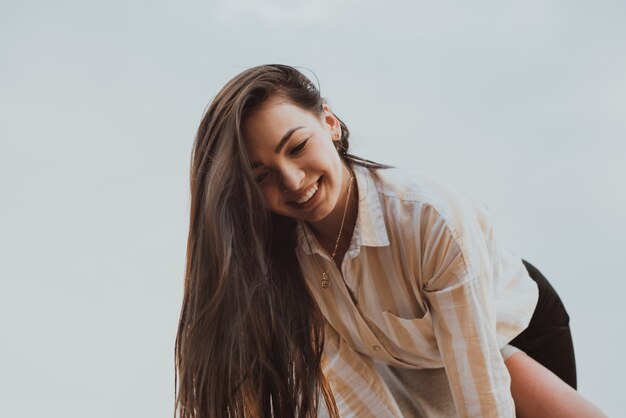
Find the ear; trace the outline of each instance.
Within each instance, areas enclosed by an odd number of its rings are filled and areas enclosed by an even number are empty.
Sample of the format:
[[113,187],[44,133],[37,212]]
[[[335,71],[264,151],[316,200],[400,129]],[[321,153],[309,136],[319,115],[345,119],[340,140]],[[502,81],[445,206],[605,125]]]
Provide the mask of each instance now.
[[324,125],[333,141],[339,141],[341,137],[341,127],[339,121],[330,108],[328,104],[324,103],[322,106],[324,112],[323,119]]

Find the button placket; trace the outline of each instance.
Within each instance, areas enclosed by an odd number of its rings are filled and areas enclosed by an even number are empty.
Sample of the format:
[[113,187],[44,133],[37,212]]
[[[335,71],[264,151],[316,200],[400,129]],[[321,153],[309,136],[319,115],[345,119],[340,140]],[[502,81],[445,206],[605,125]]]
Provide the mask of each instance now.
[[358,328],[363,341],[366,346],[375,353],[376,356],[382,359],[389,360],[394,360],[391,356],[383,346],[380,341],[372,331],[369,325],[363,317],[361,313],[356,306],[353,309],[354,318]]

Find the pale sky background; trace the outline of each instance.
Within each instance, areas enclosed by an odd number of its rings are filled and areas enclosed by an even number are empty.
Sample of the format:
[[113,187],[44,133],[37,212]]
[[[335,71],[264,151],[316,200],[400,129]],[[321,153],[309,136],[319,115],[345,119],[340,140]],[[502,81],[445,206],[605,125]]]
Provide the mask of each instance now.
[[559,292],[570,314],[578,369],[579,391],[611,416],[622,416],[625,328],[626,264],[626,3],[615,1],[450,2],[446,1],[185,1],[0,1],[0,394],[0,417],[172,417],[174,390],[173,343],[181,304],[189,205],[188,172],[192,140],[205,107],[228,79],[251,65],[281,63],[311,68],[320,80],[321,91],[352,132],[352,149],[357,155],[398,166],[423,170],[484,201],[489,206],[500,244],[537,266]]

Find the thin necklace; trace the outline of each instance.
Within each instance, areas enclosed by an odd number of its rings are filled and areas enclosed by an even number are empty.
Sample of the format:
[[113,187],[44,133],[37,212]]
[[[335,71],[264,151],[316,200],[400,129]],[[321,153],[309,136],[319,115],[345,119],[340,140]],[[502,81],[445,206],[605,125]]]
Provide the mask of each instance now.
[[[347,197],[339,232],[331,257],[333,261],[335,257],[336,253],[342,233],[348,206],[352,184],[353,175],[349,178],[348,192]],[[329,287],[329,282],[327,272],[321,268],[314,254],[313,253],[313,258],[315,262],[318,267],[318,269],[322,271],[322,275],[321,286],[325,289]],[[311,246],[307,232],[303,224],[303,231],[309,247],[310,252],[311,250]]]

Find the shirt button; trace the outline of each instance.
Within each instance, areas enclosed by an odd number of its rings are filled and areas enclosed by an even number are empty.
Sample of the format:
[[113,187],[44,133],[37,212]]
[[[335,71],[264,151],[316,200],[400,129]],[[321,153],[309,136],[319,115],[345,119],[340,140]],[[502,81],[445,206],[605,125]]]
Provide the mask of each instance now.
[[374,345],[372,348],[376,351],[378,351],[380,348],[380,346],[378,345]]

